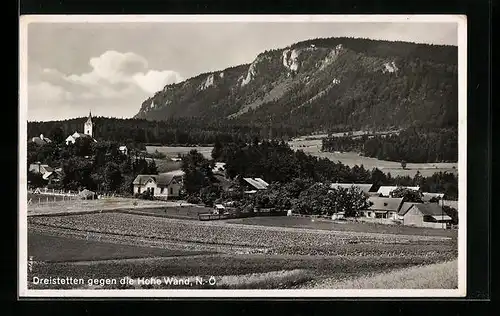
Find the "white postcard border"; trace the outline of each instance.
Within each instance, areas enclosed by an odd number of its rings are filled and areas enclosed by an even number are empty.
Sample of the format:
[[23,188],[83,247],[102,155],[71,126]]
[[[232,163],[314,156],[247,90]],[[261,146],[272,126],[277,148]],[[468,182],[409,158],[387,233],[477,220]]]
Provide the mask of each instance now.
[[[97,297],[109,298],[114,297],[152,297],[156,298],[183,297],[215,298],[220,297],[267,297],[271,298],[294,297],[378,297],[382,298],[413,297],[464,297],[466,293],[466,263],[467,191],[467,34],[467,17],[462,15],[28,15],[20,17],[20,70],[19,93],[19,157],[18,176],[19,180],[18,223],[18,298],[80,297],[84,298]],[[213,23],[218,22],[230,23],[239,22],[309,22],[328,23],[351,22],[355,23],[380,22],[429,23],[457,23],[458,41],[459,116],[459,160],[458,164],[459,178],[459,214],[460,224],[458,230],[458,289],[420,289],[416,290],[402,289],[332,290],[223,290],[218,289],[200,290],[62,290],[36,290],[27,288],[27,181],[26,177],[27,169],[26,163],[27,149],[27,111],[28,97],[27,93],[28,55],[27,32],[29,23],[122,23],[143,22],[169,23],[190,22],[194,23],[207,22]]]

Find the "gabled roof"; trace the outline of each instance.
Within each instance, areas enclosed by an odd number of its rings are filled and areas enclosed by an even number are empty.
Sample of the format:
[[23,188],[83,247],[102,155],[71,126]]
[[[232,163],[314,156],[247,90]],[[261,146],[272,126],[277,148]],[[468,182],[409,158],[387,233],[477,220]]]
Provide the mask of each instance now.
[[426,203],[424,204],[418,204],[414,205],[422,214],[432,216],[437,216],[446,215],[446,214],[443,210],[438,204],[430,203]]
[[46,164],[43,164],[40,166],[44,168],[46,172],[52,172],[54,171],[53,168]]
[[174,172],[161,173],[163,174],[155,175],[139,175],[134,179],[133,184],[136,185],[143,185],[147,183],[148,181],[153,180],[156,184],[157,186],[161,187],[165,187],[169,185],[174,179],[184,176],[184,172],[180,171],[172,171]]
[[420,203],[408,202],[404,202],[400,209],[400,212],[399,210],[398,215],[403,216],[408,212],[413,205],[418,204],[422,204]]
[[36,144],[39,145],[43,145],[49,143],[53,142],[48,138],[46,137],[43,137],[43,140],[42,138],[37,136],[38,137],[33,137],[31,141]]
[[376,192],[383,195],[384,196],[389,196],[390,192],[391,192],[401,187],[406,188],[412,190],[417,190],[417,191],[421,188],[418,186],[380,186],[379,190]]
[[403,207],[402,207],[400,213],[399,211],[398,215],[403,216],[412,208],[416,208],[418,211],[424,215],[435,217],[444,217],[439,219],[444,220],[452,219],[442,210],[442,207],[435,203],[404,203]]
[[259,178],[243,178],[243,180],[255,188],[255,189],[262,190],[266,189],[268,185],[265,181]]
[[385,211],[393,211],[397,212],[401,209],[400,208],[403,203],[403,198],[398,198],[378,197],[370,197],[369,196],[368,201],[374,204],[367,208],[370,210]]
[[366,193],[368,193],[371,189],[373,185],[374,184],[363,184],[345,183],[332,183],[330,187],[331,189],[335,189],[342,188],[348,189],[354,186],[355,187],[359,188],[362,191]]
[[154,179],[153,176],[154,175],[139,175],[134,179],[133,184],[136,185],[142,185],[148,182],[150,179]]

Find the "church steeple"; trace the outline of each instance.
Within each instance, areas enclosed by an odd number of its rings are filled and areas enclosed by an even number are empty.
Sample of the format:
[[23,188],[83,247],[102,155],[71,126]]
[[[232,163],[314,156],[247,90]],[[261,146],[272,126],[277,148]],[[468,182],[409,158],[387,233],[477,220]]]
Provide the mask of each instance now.
[[86,134],[92,137],[93,130],[93,126],[92,119],[91,111],[89,111],[89,115],[87,120],[84,125],[84,134]]

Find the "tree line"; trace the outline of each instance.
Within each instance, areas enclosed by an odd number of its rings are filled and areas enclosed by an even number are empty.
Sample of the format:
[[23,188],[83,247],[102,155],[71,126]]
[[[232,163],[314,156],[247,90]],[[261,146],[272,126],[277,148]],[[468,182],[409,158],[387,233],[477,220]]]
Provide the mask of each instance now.
[[[381,185],[402,186],[419,186],[423,192],[444,193],[446,199],[456,200],[458,196],[458,181],[457,176],[451,173],[442,172],[436,173],[429,177],[424,177],[418,172],[414,177],[406,176],[392,177],[390,173],[386,174],[377,168],[370,170],[365,169],[363,165],[351,167],[324,158],[320,158],[307,154],[302,151],[293,151],[285,142],[271,141],[255,139],[252,143],[227,143],[217,142],[212,152],[212,159],[207,159],[194,149],[183,158],[182,168],[186,175],[184,183],[189,199],[194,202],[203,202],[209,204],[223,200],[236,200],[241,202],[244,207],[271,207],[294,208],[287,201],[295,200],[294,205],[299,205],[304,209],[308,209],[307,205],[317,205],[312,202],[313,197],[321,200],[317,192],[323,192],[326,188],[322,186],[312,188],[313,184],[321,183],[327,185],[331,183],[370,183],[374,185],[373,190],[377,190]],[[258,192],[249,200],[243,193],[243,188],[239,185],[237,180],[243,177],[259,177],[271,184],[268,190]],[[235,180],[237,189],[231,193],[223,191],[212,173],[212,168],[215,161],[225,162],[225,173],[228,178]],[[356,198],[357,192],[340,191],[335,193],[339,198],[333,201],[354,201],[354,206],[361,202]],[[307,192],[302,195],[307,203],[303,204],[296,204],[297,200],[302,192]],[[346,212],[353,211],[346,206],[343,206]],[[334,203],[327,199],[324,203]]]
[[398,161],[417,163],[448,162],[458,162],[458,129],[425,129],[409,128],[402,131],[398,134],[369,136],[365,135],[354,137],[350,135],[322,138],[322,150],[328,152],[340,151],[343,152],[357,152],[367,157],[373,157],[381,160]]

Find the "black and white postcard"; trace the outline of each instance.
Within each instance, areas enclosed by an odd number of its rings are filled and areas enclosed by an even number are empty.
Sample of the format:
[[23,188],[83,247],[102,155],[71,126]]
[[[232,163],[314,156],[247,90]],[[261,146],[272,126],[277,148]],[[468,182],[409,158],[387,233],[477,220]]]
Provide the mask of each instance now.
[[466,16],[447,15],[289,15],[159,15],[129,16],[27,15],[20,18],[19,297],[462,297],[466,295],[466,112]]

